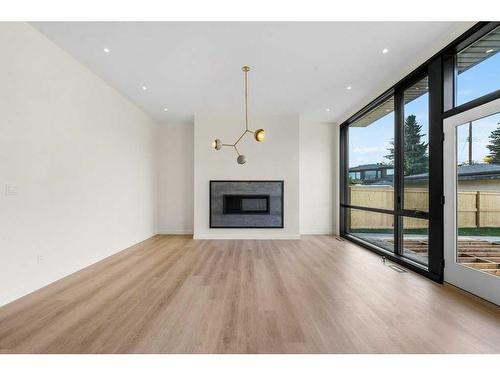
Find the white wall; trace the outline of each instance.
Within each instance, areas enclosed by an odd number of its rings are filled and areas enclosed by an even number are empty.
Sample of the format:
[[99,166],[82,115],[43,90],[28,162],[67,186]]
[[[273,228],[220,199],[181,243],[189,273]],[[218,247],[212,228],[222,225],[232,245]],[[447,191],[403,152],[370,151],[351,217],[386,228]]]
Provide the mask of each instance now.
[[[249,161],[244,165],[237,164],[235,150],[226,148],[220,151],[212,150],[211,145],[214,138],[219,138],[225,142],[232,143],[241,135],[244,125],[242,116],[215,116],[196,114],[194,128],[194,238],[299,238],[299,121],[298,116],[272,116],[257,118],[251,117],[251,129],[264,128],[266,131],[266,140],[262,143],[258,143],[249,136],[240,142],[239,147],[241,153],[246,155]],[[249,180],[284,179],[284,229],[209,229],[209,181],[218,179]]]
[[159,233],[166,234],[193,234],[193,206],[194,172],[194,152],[193,148],[194,124],[190,123],[168,124],[161,124],[159,131],[159,200],[158,225]]
[[338,138],[338,126],[334,124],[300,119],[300,234],[338,234]]
[[[338,177],[339,127],[335,124],[315,121],[301,118],[299,123],[300,195],[300,234],[338,234]],[[165,234],[193,234],[193,200],[194,156],[193,152],[194,134],[193,123],[188,124],[161,124],[159,137],[160,147],[159,232]],[[220,173],[219,179],[228,179],[233,176],[234,170],[239,171],[244,168],[235,168],[235,155],[229,150],[224,150],[225,158],[229,159],[228,166],[230,174]],[[249,152],[253,152],[251,142],[244,149]],[[273,179],[280,173],[271,174],[269,178]],[[209,137],[218,136],[209,130]],[[240,119],[236,119],[230,126],[237,124]],[[250,160],[246,167],[251,164],[255,160]],[[206,148],[206,143],[199,147]],[[214,230],[215,234],[221,230]]]
[[[22,23],[0,23],[0,286],[0,305],[8,302],[155,234],[155,210],[156,190],[154,153],[156,125],[140,110],[30,26]],[[5,195],[5,185],[17,186],[17,195]]]

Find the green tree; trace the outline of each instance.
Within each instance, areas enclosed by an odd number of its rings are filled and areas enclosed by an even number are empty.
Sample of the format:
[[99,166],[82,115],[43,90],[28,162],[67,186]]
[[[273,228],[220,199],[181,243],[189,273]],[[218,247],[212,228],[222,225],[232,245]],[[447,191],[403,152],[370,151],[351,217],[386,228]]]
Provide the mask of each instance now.
[[492,131],[492,132],[489,137],[490,141],[490,142],[486,147],[490,150],[490,154],[488,159],[490,163],[500,163],[500,125],[496,130]]
[[[404,125],[404,163],[403,167],[405,176],[413,175],[428,172],[428,152],[427,154],[428,143],[423,142],[422,138],[425,134],[421,134],[422,127],[416,120],[416,115],[409,115],[406,119]],[[388,148],[389,154],[384,157],[389,160],[390,164],[393,165],[394,161],[394,141],[390,141],[391,146]]]
[[390,145],[388,149],[387,149],[389,152],[390,153],[384,156],[384,157],[389,160],[389,164],[393,166],[394,164],[394,140],[389,141]]

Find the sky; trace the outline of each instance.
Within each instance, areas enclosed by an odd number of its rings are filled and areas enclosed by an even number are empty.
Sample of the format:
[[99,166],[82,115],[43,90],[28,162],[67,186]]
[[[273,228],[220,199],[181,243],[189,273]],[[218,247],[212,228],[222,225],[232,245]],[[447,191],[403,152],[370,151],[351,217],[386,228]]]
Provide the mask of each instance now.
[[[349,132],[349,166],[352,167],[363,164],[380,163],[385,163],[389,162],[384,156],[388,154],[387,150],[394,135],[394,111],[368,126],[363,128],[350,127]],[[473,99],[493,91],[500,89],[500,52],[496,54],[459,75],[457,79],[457,106]],[[490,152],[486,147],[489,141],[488,137],[492,130],[496,129],[500,120],[500,113],[473,122],[473,161],[482,162],[484,157]],[[422,125],[423,141],[428,142],[428,93],[405,105],[405,117],[411,114],[416,115],[417,122]],[[457,140],[458,162],[468,161],[468,147],[467,143],[468,131],[468,124],[457,127]]]
[[[500,113],[495,114],[472,122],[472,158],[474,162],[484,162],[484,157],[488,155],[489,151],[486,147],[489,143],[489,137],[492,131],[499,127],[500,119]],[[457,163],[460,164],[468,161],[468,140],[469,124],[467,123],[457,127]]]

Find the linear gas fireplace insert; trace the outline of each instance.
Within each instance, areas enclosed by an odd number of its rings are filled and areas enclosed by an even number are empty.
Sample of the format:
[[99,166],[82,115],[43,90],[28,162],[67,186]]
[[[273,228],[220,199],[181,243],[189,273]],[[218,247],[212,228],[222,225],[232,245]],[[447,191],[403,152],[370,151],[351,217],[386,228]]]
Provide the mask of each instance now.
[[244,194],[246,195],[225,194],[223,197],[223,214],[269,214],[269,195],[258,195]]

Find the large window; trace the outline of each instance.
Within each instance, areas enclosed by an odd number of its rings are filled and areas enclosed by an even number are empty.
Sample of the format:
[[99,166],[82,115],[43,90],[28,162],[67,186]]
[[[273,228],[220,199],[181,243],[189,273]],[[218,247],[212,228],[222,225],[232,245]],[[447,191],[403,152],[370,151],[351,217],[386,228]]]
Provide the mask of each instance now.
[[342,142],[346,142],[345,147],[345,189],[342,207],[343,221],[343,233],[404,262],[408,262],[428,273],[430,233],[429,196],[431,155],[430,150],[431,135],[430,128],[430,79],[425,68],[419,75],[397,88],[392,93],[342,128]]
[[489,93],[500,89],[500,27],[498,27],[470,45],[458,53],[456,57],[456,70],[457,74],[456,81],[456,105],[461,105]]
[[[427,214],[428,210],[429,150],[429,107],[428,78],[425,76],[397,95],[402,98],[403,121],[396,121],[396,103],[395,96],[390,96],[347,127],[349,169],[348,174],[346,221],[345,231],[350,235],[381,249],[426,266],[427,262],[428,230]],[[395,172],[398,168],[403,179],[398,182]],[[360,173],[359,178],[353,179],[353,173]],[[400,126],[397,132],[395,126]],[[399,192],[404,190],[404,195]]]
[[[341,125],[341,168],[342,172],[341,211],[341,231],[343,236],[358,242],[362,245],[435,280],[442,281],[444,264],[443,251],[444,199],[443,182],[443,160],[451,155],[443,155],[443,119],[485,102],[500,98],[500,23],[484,23],[478,24]],[[493,168],[496,162],[485,151],[486,134],[494,134],[477,120],[477,124],[467,124],[457,129],[460,141],[457,156],[459,168],[474,170]],[[462,193],[463,212],[458,212],[459,221],[477,226],[473,228],[458,227],[466,233],[485,235],[498,229],[495,222],[486,228],[487,220],[494,216],[489,212],[496,207],[484,197],[492,198],[490,192],[479,193],[469,177],[465,176],[459,182],[459,189],[466,183],[474,190]],[[488,177],[484,185],[493,185],[492,179]],[[488,119],[490,127],[495,125]]]

